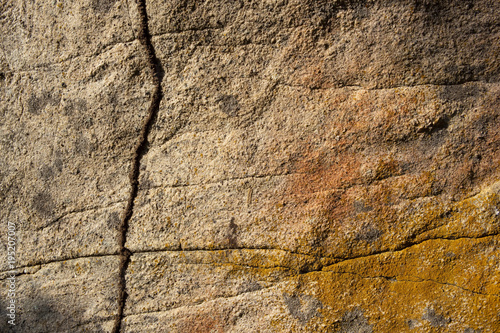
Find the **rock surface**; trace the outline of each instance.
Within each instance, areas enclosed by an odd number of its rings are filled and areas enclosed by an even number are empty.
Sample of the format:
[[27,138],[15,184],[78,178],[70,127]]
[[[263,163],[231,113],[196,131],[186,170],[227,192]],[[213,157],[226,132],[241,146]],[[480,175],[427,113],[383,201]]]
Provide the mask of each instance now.
[[[380,0],[213,1],[173,0],[146,1],[147,21],[141,14],[142,2],[122,1],[27,2],[4,0],[0,2],[0,147],[0,202],[1,220],[0,243],[8,248],[8,222],[16,224],[16,326],[9,325],[5,310],[0,326],[2,332],[442,332],[497,332],[500,328],[500,22],[498,1]],[[11,275],[6,252],[2,252],[0,264],[0,305],[4,310],[9,302],[7,278]],[[163,92],[156,109],[155,88]]]

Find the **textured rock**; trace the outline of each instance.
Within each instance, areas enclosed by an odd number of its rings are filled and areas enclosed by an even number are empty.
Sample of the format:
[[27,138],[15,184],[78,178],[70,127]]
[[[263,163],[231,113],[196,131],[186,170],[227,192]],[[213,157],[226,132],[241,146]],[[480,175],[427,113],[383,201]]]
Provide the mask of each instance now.
[[[17,319],[14,331],[27,332],[89,331],[94,332],[102,332],[111,331],[118,304],[118,260],[116,256],[104,258],[84,258],[50,263],[25,269],[16,281],[17,307],[16,315]],[[7,303],[4,303],[6,293],[2,292],[2,310],[5,318]],[[7,320],[2,320],[0,326],[3,332],[8,332]],[[2,273],[1,279],[5,279],[9,275]]]
[[[18,270],[19,332],[71,331],[174,332],[494,332],[499,330],[500,132],[500,3],[496,1],[353,1],[164,1],[146,1],[147,23],[134,2],[118,1],[34,2],[0,1],[2,34],[0,59],[1,109],[0,205],[3,230],[0,241],[7,246],[7,221],[15,222],[18,230],[17,262]],[[0,265],[3,282],[10,275],[4,255]],[[160,77],[162,94],[158,110],[155,101]],[[151,37],[143,35],[147,24]]]
[[[34,3],[2,1],[1,6],[2,55],[0,89],[0,141],[2,153],[0,159],[0,205],[2,220],[0,238],[4,249],[7,245],[7,222],[15,223],[17,232],[16,264],[20,274],[33,265],[42,265],[42,270],[56,262],[76,258],[117,254],[119,250],[118,239],[121,216],[129,196],[128,169],[148,106],[151,87],[151,77],[140,42],[134,40],[126,2],[109,2],[109,8],[93,8],[91,2],[62,3],[41,1]],[[100,324],[111,330],[118,305],[118,261],[111,257],[104,259],[109,264],[103,265],[93,259],[85,265],[97,276],[105,277],[116,285],[92,286],[92,275],[71,282],[74,272],[69,264],[42,275],[19,276],[18,283],[19,306],[17,332],[71,331],[78,330],[101,331]],[[1,251],[0,271],[9,270],[5,252]],[[87,279],[92,292],[79,292]],[[106,303],[107,313],[101,313],[95,304]],[[37,302],[50,304],[49,310],[36,306]],[[39,291],[50,282],[51,292]],[[7,317],[2,315],[1,325],[7,324]],[[74,311],[85,311],[83,315],[73,316]],[[2,287],[2,303],[7,291]],[[46,322],[37,323],[41,315]],[[104,297],[115,297],[112,302]],[[102,324],[106,320],[112,324]]]

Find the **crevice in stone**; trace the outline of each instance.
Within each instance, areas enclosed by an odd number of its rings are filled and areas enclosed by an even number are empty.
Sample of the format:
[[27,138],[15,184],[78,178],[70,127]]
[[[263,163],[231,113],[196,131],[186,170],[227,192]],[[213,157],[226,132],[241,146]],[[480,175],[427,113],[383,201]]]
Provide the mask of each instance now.
[[500,295],[496,294],[484,293],[465,288],[459,285],[447,282],[443,282],[431,279],[426,279],[416,276],[410,276],[416,279],[415,280],[409,279],[402,279],[395,276],[365,276],[358,273],[345,271],[331,271],[328,273],[337,274],[344,274],[353,275],[358,277],[362,279],[382,279],[391,282],[400,282],[419,283],[423,283],[428,282],[446,286],[454,287],[473,294],[480,296],[487,296],[500,297]]
[[[392,249],[383,249],[367,254],[363,254],[356,256],[334,257],[336,256],[321,256],[304,253],[282,248],[274,247],[270,246],[266,247],[250,247],[220,248],[205,249],[201,248],[189,248],[167,249],[141,249],[130,253],[135,255],[151,253],[185,252],[210,252],[233,251],[249,250],[252,251],[280,251],[295,255],[310,257],[320,260],[321,259],[338,260],[337,263],[330,265],[325,265],[324,267],[332,266],[338,263],[353,260],[372,257],[383,254],[400,252],[427,242],[439,240],[448,241],[453,241],[467,239],[481,239],[498,236],[500,235],[499,233],[494,232],[476,236],[470,236],[466,235],[445,237],[438,237],[423,239],[417,242],[408,242],[400,245],[396,248]],[[316,269],[308,272],[321,271],[321,269]]]
[[327,268],[332,267],[338,264],[365,258],[369,258],[374,257],[381,255],[388,254],[392,254],[404,251],[427,242],[438,241],[438,240],[445,241],[458,241],[466,239],[472,240],[476,240],[483,239],[491,237],[499,236],[499,233],[489,233],[484,235],[476,236],[468,236],[464,235],[455,237],[439,237],[424,239],[418,242],[410,242],[403,244],[392,250],[388,249],[374,252],[369,254],[349,257],[341,258],[343,257],[337,257],[334,259],[339,259],[340,261],[331,265],[325,265],[321,268],[305,272],[305,274],[309,273],[325,271],[326,272],[332,272]]
[[35,72],[46,69],[51,69],[51,67],[63,65],[67,64],[68,65],[73,61],[78,58],[84,57],[90,59],[101,55],[111,50],[115,46],[128,44],[137,40],[134,38],[108,44],[97,50],[89,54],[81,54],[79,53],[67,56],[67,57],[58,61],[41,63],[35,65],[31,67],[24,67],[12,70],[5,71],[4,74],[18,74]]
[[[109,257],[119,255],[116,253],[96,253],[94,254],[84,255],[76,257],[62,257],[57,259],[45,261],[38,261],[32,262],[26,265],[17,267],[13,269],[9,269],[0,271],[0,274],[3,274],[7,272],[14,271],[18,272],[18,271],[29,268],[32,268],[36,266],[46,265],[68,261],[72,260],[87,259],[92,258]],[[16,272],[16,275],[21,275],[25,273],[21,273],[17,274]]]
[[[364,255],[349,257],[317,256],[309,254],[291,251],[286,249],[267,247],[243,247],[231,248],[209,249],[202,249],[198,248],[190,249],[145,249],[133,252],[129,250],[131,255],[138,255],[154,253],[200,252],[204,252],[239,251],[243,250],[252,251],[280,251],[295,255],[310,257],[320,260],[322,259],[336,261],[334,264],[319,264],[314,268],[302,271],[297,275],[319,272],[333,272],[327,269],[340,263],[359,259],[373,257],[389,253],[397,253],[422,244],[426,242],[439,240],[448,241],[452,241],[468,239],[472,240],[500,236],[499,232],[476,236],[468,236],[466,235],[454,237],[440,237],[425,239],[415,243],[409,243],[404,247],[393,250],[386,249],[379,252],[375,252]],[[17,267],[14,270],[18,271],[23,269],[41,265],[46,265],[61,262],[89,258],[94,258],[115,256],[121,254],[113,253],[105,253],[101,254],[93,254],[84,256],[72,257],[68,257],[47,261],[40,261],[28,265]],[[12,269],[0,271],[0,275],[13,270]],[[274,267],[261,267],[257,266],[254,268],[280,268],[280,266]],[[282,266],[281,268],[293,269],[294,268]],[[235,264],[229,262],[227,264]],[[16,275],[22,275],[22,273]]]
[[62,213],[61,215],[50,221],[46,224],[37,228],[36,227],[36,231],[40,231],[44,229],[46,229],[55,224],[59,223],[63,219],[70,215],[82,213],[90,211],[95,211],[109,208],[113,206],[114,205],[123,203],[125,201],[117,201],[115,202],[110,202],[108,205],[104,206],[98,206],[86,207],[75,209]]
[[[220,180],[198,183],[191,183],[187,184],[185,183],[158,185],[153,185],[144,189],[147,190],[152,190],[160,188],[165,189],[183,188],[194,187],[198,186],[199,187],[214,185],[220,184],[224,184],[224,182],[233,182],[254,179],[261,179],[269,177],[270,178],[290,176],[297,175],[305,175],[305,173],[299,173],[286,172],[279,174],[260,174],[229,178],[225,178]],[[310,194],[315,194],[318,192],[314,192]]]
[[139,28],[137,35],[138,39],[145,50],[149,68],[153,75],[153,91],[151,97],[151,103],[142,127],[138,142],[134,152],[131,168],[129,175],[130,185],[130,194],[120,227],[119,241],[120,251],[119,284],[118,309],[112,333],[119,333],[121,330],[121,325],[127,296],[126,289],[126,281],[125,276],[132,252],[126,248],[126,237],[129,226],[129,222],[133,214],[134,202],[138,192],[138,188],[141,159],[148,150],[148,135],[157,116],[162,96],[162,90],[161,83],[164,73],[160,62],[157,57],[151,41],[151,35],[149,34],[147,13],[145,0],[136,0],[137,7],[140,21]]

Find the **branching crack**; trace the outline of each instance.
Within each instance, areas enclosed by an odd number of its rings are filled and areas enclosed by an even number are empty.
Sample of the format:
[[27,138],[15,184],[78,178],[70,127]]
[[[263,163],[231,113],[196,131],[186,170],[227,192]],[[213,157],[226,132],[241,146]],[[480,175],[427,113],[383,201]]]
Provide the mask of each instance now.
[[[136,255],[140,254],[153,253],[184,252],[205,252],[238,251],[244,250],[255,251],[280,251],[285,252],[291,255],[297,255],[315,259],[318,264],[316,267],[307,269],[300,273],[301,274],[324,271],[325,268],[332,267],[342,262],[347,262],[366,258],[370,258],[385,254],[393,254],[401,252],[424,243],[440,240],[447,241],[454,241],[466,239],[475,240],[483,239],[498,236],[500,233],[485,233],[487,234],[475,236],[463,235],[455,237],[438,237],[423,239],[417,242],[410,242],[400,245],[393,249],[381,249],[367,254],[363,254],[352,256],[327,256],[315,255],[293,250],[270,246],[256,247],[219,248],[208,249],[198,248],[184,248],[162,249],[139,249],[131,253]],[[319,260],[329,260],[336,263],[331,264],[319,264]]]
[[364,254],[356,256],[348,257],[335,257],[331,259],[338,259],[340,262],[330,265],[326,265],[322,267],[305,272],[306,274],[314,272],[329,271],[327,267],[332,267],[339,263],[343,263],[360,259],[374,257],[385,254],[392,254],[408,250],[408,249],[422,244],[428,242],[440,240],[447,241],[453,241],[467,239],[481,239],[498,236],[498,233],[489,233],[484,235],[476,236],[469,236],[465,235],[457,237],[436,237],[432,238],[424,239],[418,242],[411,242],[403,244],[392,250],[386,249],[370,253],[371,254]]
[[130,193],[126,209],[124,213],[120,229],[119,241],[120,251],[119,284],[118,311],[112,333],[119,333],[121,330],[121,325],[123,317],[123,313],[127,297],[125,276],[130,259],[131,251],[126,248],[126,236],[128,229],[130,220],[133,214],[134,202],[138,192],[138,181],[139,177],[141,160],[147,151],[148,145],[148,135],[157,116],[162,96],[162,92],[161,83],[163,75],[163,69],[156,55],[154,48],[151,42],[151,36],[149,32],[145,0],[136,0],[140,22],[138,34],[138,39],[145,50],[149,68],[153,74],[153,90],[147,116],[144,122],[134,154],[131,169],[129,174],[130,186]]
[[483,296],[492,296],[499,297],[499,294],[494,294],[484,293],[472,290],[453,283],[445,282],[438,281],[433,279],[426,279],[416,276],[409,276],[415,279],[405,279],[395,276],[365,276],[358,273],[345,271],[333,271],[330,273],[337,274],[347,274],[356,276],[363,279],[381,279],[392,282],[400,282],[421,283],[428,282],[447,286],[454,287],[473,294]]
[[[348,257],[318,256],[279,248],[267,247],[247,247],[229,248],[211,249],[191,248],[183,249],[179,248],[175,249],[143,249],[133,252],[129,250],[131,255],[136,255],[152,253],[185,252],[219,252],[224,251],[228,252],[245,250],[250,251],[280,251],[285,252],[291,255],[297,255],[315,259],[314,263],[318,265],[310,265],[305,269],[297,273],[297,275],[307,274],[317,272],[334,272],[329,269],[340,263],[366,258],[370,258],[389,253],[391,254],[407,250],[412,247],[420,245],[426,242],[439,240],[452,241],[467,239],[481,239],[498,236],[498,232],[479,236],[469,236],[465,235],[458,237],[440,237],[425,239],[419,242],[408,244],[404,247],[393,250],[384,250],[363,255]],[[73,257],[63,257],[58,259],[46,261],[38,261],[22,266],[16,268],[16,275],[31,274],[22,272],[23,269],[32,268],[36,266],[45,265],[61,262],[80,259],[106,257],[120,255],[115,253],[102,253],[83,256]],[[240,265],[241,266],[264,269],[275,269],[280,268],[289,270],[293,270],[293,267],[281,266],[265,267],[267,266],[258,266]],[[319,260],[330,260],[335,263],[330,264],[320,264]],[[0,275],[11,271],[11,269],[0,271]],[[224,262],[224,264],[238,265],[238,263],[230,262]]]

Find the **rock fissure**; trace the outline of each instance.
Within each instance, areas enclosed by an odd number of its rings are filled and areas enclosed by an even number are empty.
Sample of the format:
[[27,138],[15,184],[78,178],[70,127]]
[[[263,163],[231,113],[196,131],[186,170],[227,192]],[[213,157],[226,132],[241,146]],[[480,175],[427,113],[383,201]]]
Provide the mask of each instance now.
[[131,43],[137,40],[135,39],[125,40],[107,45],[97,51],[93,53],[88,55],[76,54],[69,56],[56,62],[52,62],[42,63],[36,65],[32,67],[25,68],[21,68],[16,70],[11,70],[3,72],[5,74],[10,74],[10,75],[18,73],[25,73],[36,72],[40,69],[48,69],[53,66],[60,65],[65,63],[69,63],[74,60],[80,57],[97,57],[103,54],[111,49],[116,46]]
[[390,253],[396,253],[404,251],[412,247],[420,245],[424,243],[437,240],[454,241],[458,241],[464,239],[481,239],[500,235],[498,233],[494,233],[476,237],[472,236],[450,237],[449,238],[441,237],[437,237],[433,238],[425,239],[419,242],[411,243],[402,245],[403,247],[393,250],[388,250],[377,252],[372,253],[367,255],[363,255],[347,258],[337,258],[328,257],[326,258],[342,260],[332,265],[324,266],[324,268],[332,267],[339,263],[343,263],[354,260],[373,257],[374,256]]
[[416,276],[410,276],[416,279],[415,280],[409,279],[403,279],[396,276],[382,276],[384,275],[376,276],[365,276],[354,272],[340,271],[333,271],[329,273],[338,274],[347,274],[357,276],[363,279],[381,279],[386,280],[392,282],[401,282],[420,283],[429,282],[447,286],[455,287],[464,291],[469,292],[473,294],[484,296],[491,296],[500,297],[500,295],[496,294],[483,293],[468,289],[456,284],[445,282],[443,282],[431,279],[426,279]]
[[[20,270],[31,268],[38,266],[64,262],[74,260],[93,258],[107,257],[119,255],[116,253],[103,254],[97,253],[99,254],[92,254],[84,256],[75,257],[71,258],[72,257],[66,257],[54,260],[42,262],[36,262],[32,264],[24,266],[17,267],[16,270],[17,271],[15,275],[17,276],[27,274],[33,274],[37,272],[26,273],[24,272],[20,272]],[[0,274],[7,273],[11,271],[9,268],[9,270],[1,271],[0,270]]]
[[468,289],[456,284],[445,282],[443,282],[431,279],[423,279],[419,277],[414,277],[419,279],[418,281],[408,280],[402,280],[400,281],[411,282],[430,282],[442,285],[445,285],[455,287],[468,292],[478,295],[487,296],[491,296],[500,297],[500,295],[492,293],[493,294],[479,292],[469,289]]
[[[499,331],[500,259],[500,58],[498,1],[382,0],[214,1],[159,0],[15,1],[0,0],[0,116],[0,203],[5,229],[0,238],[7,249],[0,270],[0,306],[6,310],[15,277],[16,332],[263,332],[398,332],[430,330],[466,332]],[[11,323],[0,321],[0,332],[7,332]]]
[[218,262],[216,263],[195,263],[192,265],[198,265],[202,266],[202,265],[214,267],[234,266],[239,267],[246,269],[268,270],[284,270],[288,271],[292,270],[292,268],[284,266],[270,266],[268,267],[264,266],[248,265],[230,262]]
[[[440,240],[452,241],[466,239],[480,239],[497,236],[500,234],[495,233],[476,237],[465,236],[453,238],[440,238],[440,237],[422,240],[422,241],[397,250],[390,250],[363,255],[356,257],[345,258],[339,257],[320,257],[302,253],[290,251],[284,249],[272,248],[248,248],[220,249],[193,249],[165,250],[159,249],[136,251],[135,252],[129,251],[130,255],[153,253],[184,252],[209,252],[232,251],[246,250],[253,251],[272,250],[285,252],[291,254],[312,257],[318,260],[324,259],[337,260],[339,261],[330,265],[323,265],[315,269],[305,271],[299,274],[305,274],[325,271],[324,268],[332,267],[340,263],[344,263],[349,261],[371,257],[388,253],[395,253],[400,252],[429,241]],[[29,268],[42,265],[45,265],[67,261],[89,258],[96,258],[120,255],[116,253],[110,253],[108,254],[95,254],[86,256],[82,256],[70,258],[71,257],[65,258],[43,262],[39,262],[29,265],[18,267],[17,270]],[[270,267],[266,267],[250,266],[256,268],[268,269],[273,268],[282,268],[291,269],[293,268],[282,266]],[[7,270],[5,271],[0,271],[0,274],[8,272],[11,270]],[[16,275],[30,274],[20,272]],[[227,264],[232,264],[237,265],[236,263],[227,262]]]
[[150,105],[140,133],[139,140],[134,152],[129,178],[131,188],[128,201],[120,227],[119,242],[120,252],[118,311],[112,332],[117,333],[121,332],[121,325],[127,296],[126,289],[126,279],[125,277],[128,265],[130,261],[131,251],[126,248],[126,237],[130,220],[133,214],[134,205],[134,201],[137,196],[140,170],[140,163],[148,148],[148,137],[149,133],[158,113],[162,96],[162,90],[161,83],[163,76],[163,70],[159,60],[156,56],[155,50],[151,42],[151,37],[149,33],[148,22],[145,0],[136,0],[137,7],[140,21],[138,35],[137,37],[145,50],[148,66],[152,73],[153,77],[153,90]]
[[[447,238],[443,237],[438,237],[426,239],[416,243],[404,244],[403,247],[393,250],[384,250],[364,255],[349,257],[316,256],[310,254],[292,251],[280,248],[266,247],[254,247],[256,248],[248,247],[229,248],[213,249],[173,249],[167,249],[163,250],[159,249],[144,250],[132,252],[132,254],[152,253],[173,252],[214,252],[227,251],[250,250],[255,250],[259,251],[264,250],[269,250],[282,251],[291,254],[312,257],[316,259],[322,259],[341,260],[338,262],[344,262],[346,261],[367,258],[387,253],[395,253],[403,251],[415,246],[417,246],[429,241],[442,240],[452,241],[466,239],[482,239],[484,238],[498,236],[498,233],[493,233],[480,236],[469,236],[451,237]],[[332,266],[330,265],[326,265],[325,267]]]
[[[422,83],[411,85],[399,85],[391,86],[373,87],[369,88],[358,85],[348,85],[350,84],[327,87],[314,87],[312,88],[305,85],[291,84],[284,82],[279,81],[276,85],[283,87],[287,87],[295,89],[307,89],[312,91],[316,90],[320,91],[325,90],[325,91],[332,90],[350,89],[354,92],[363,91],[370,91],[391,90],[407,88],[427,87],[431,86],[438,87],[442,87],[459,86],[468,84],[473,83],[492,84],[496,84],[499,82],[484,80],[470,80],[468,81],[464,81],[444,83]],[[274,80],[269,79],[265,78],[253,78],[255,79],[268,82],[273,82]],[[231,79],[249,79],[249,77],[225,77]]]
[[76,209],[63,213],[63,214],[44,225],[37,228],[36,231],[39,231],[47,228],[55,224],[60,222],[64,218],[73,214],[84,213],[82,212],[93,211],[108,208],[116,204],[119,204],[125,202],[123,201],[117,201],[115,202],[111,202],[107,205],[106,206],[102,206],[84,207],[80,209]]
[[248,176],[230,178],[226,178],[221,180],[211,182],[201,183],[185,184],[163,185],[157,185],[146,188],[149,190],[161,188],[166,189],[180,188],[189,187],[194,187],[199,186],[197,187],[206,186],[220,184],[227,182],[242,181],[252,179],[261,179],[269,177],[269,178],[289,176],[292,175],[300,175],[303,173],[285,173],[281,174],[268,174]]

